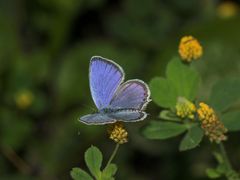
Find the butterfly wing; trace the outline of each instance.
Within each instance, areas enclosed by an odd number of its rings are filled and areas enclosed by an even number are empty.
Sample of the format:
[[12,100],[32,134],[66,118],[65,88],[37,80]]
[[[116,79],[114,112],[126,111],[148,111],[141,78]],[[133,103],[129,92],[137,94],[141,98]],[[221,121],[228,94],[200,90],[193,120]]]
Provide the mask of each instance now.
[[124,79],[124,73],[122,69],[119,65],[112,61],[101,57],[99,56],[95,56],[91,58],[90,65],[90,70],[89,74],[90,78],[90,88],[93,100],[99,110],[108,107],[117,89]]
[[144,112],[138,110],[132,109],[123,109],[121,110],[117,110],[107,113],[99,113],[89,114],[81,117],[80,120],[82,122],[88,125],[102,125],[107,124],[114,123],[118,121],[129,122],[133,122],[140,121],[146,118],[147,114]]
[[94,114],[89,114],[81,117],[80,120],[82,122],[88,125],[102,125],[116,122],[116,118],[115,120],[114,117],[109,117],[108,114],[96,113]]
[[120,85],[120,86],[116,92],[110,104],[110,108],[115,109],[133,109],[140,110],[144,109],[144,108],[150,100],[150,92],[149,88],[147,84],[140,80],[136,79],[137,80],[130,80]]
[[133,109],[119,109],[121,110],[116,110],[116,111],[109,114],[107,115],[110,117],[119,121],[129,122],[133,122],[140,121],[146,118],[147,114],[145,112]]

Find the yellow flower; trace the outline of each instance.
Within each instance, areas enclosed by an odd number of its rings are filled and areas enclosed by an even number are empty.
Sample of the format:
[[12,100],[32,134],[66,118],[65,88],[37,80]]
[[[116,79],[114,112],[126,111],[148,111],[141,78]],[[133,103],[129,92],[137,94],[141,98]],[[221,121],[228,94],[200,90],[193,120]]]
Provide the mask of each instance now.
[[224,2],[220,4],[217,8],[217,13],[220,18],[224,18],[226,19],[234,16],[237,15],[238,11],[239,13],[239,7],[236,3],[232,2],[231,2],[227,1],[229,2]]
[[199,41],[192,36],[184,36],[183,38],[182,36],[179,46],[179,51],[180,57],[181,57],[183,61],[188,62],[192,62],[190,61],[195,60],[201,57],[203,52],[202,46],[200,45]]
[[206,104],[202,102],[198,104],[200,106],[197,111],[199,119],[201,122],[201,126],[204,131],[205,131],[205,135],[208,136],[209,140],[212,142],[220,143],[222,141],[227,139],[227,136],[224,134],[227,133],[227,129],[226,129],[221,121],[220,122],[214,110]]
[[21,109],[25,109],[29,107],[32,103],[34,98],[33,93],[28,90],[24,90],[19,92],[18,92],[15,98],[16,105]]
[[109,138],[113,140],[114,141],[119,144],[123,144],[128,142],[128,133],[123,125],[124,124],[120,122],[116,122],[116,123],[110,125],[108,130],[109,136]]
[[194,113],[196,112],[196,108],[194,104],[186,99],[187,98],[181,97],[180,98],[179,96],[178,101],[176,105],[176,112],[177,116],[182,117],[180,118],[185,118],[194,119]]

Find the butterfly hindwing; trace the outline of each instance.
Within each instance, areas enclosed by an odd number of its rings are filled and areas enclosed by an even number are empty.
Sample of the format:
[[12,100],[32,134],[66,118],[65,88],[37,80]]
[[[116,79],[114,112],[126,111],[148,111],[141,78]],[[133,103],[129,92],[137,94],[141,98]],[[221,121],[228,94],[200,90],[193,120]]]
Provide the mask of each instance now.
[[98,109],[100,110],[109,106],[110,101],[111,101],[114,95],[114,94],[124,79],[124,73],[121,67],[117,64],[110,60],[103,58],[99,56],[95,56],[91,58],[90,65],[90,70],[89,74],[90,82],[90,88],[92,96],[93,99]]
[[80,120],[82,122],[88,125],[101,125],[111,123],[117,122],[116,121],[113,117],[109,117],[108,114],[99,113],[95,113],[93,114],[89,114],[81,117]]
[[120,110],[116,110],[109,114],[107,115],[110,117],[117,120],[117,121],[132,122],[140,121],[146,118],[147,114],[145,112],[133,109],[118,109]]
[[89,114],[81,117],[80,120],[82,122],[88,125],[101,125],[105,124],[114,123],[117,121],[132,122],[140,121],[146,118],[147,114],[145,112],[133,109],[120,109],[116,110],[112,109],[113,110],[109,110],[109,112],[103,113],[104,112],[99,113]]
[[150,91],[147,84],[146,84],[142,81],[137,79],[135,80],[130,80],[120,85],[113,98],[110,104],[110,108],[123,109],[129,109],[127,108],[133,109],[142,110],[147,104],[150,100],[149,99],[150,95]]

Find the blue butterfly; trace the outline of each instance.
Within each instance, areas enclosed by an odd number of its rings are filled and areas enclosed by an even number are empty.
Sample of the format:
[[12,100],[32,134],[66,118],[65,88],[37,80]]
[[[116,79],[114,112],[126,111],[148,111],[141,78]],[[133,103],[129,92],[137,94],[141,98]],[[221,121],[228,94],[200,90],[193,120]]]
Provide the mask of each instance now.
[[140,121],[146,118],[148,114],[143,111],[146,106],[150,100],[150,91],[148,85],[142,81],[137,79],[130,80],[123,83],[124,79],[124,72],[122,68],[116,63],[111,60],[98,56],[93,56],[90,61],[89,77],[90,81],[90,88],[92,97],[95,104],[99,111],[98,113],[90,114],[84,116],[80,118],[80,121],[86,124],[91,125],[99,125],[111,123],[115,123],[116,121],[133,122]]

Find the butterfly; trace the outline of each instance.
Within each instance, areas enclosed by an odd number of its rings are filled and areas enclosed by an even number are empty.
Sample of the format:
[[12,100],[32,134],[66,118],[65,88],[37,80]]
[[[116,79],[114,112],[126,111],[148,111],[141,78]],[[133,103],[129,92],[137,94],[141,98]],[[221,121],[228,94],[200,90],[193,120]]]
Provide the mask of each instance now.
[[89,73],[90,89],[93,100],[98,110],[97,113],[90,114],[80,117],[80,121],[88,125],[101,125],[105,124],[114,123],[118,121],[129,122],[133,122],[140,121],[146,118],[148,114],[144,110],[146,106],[150,101],[150,91],[148,85],[142,81],[137,79],[129,80],[123,83],[125,74],[121,66],[111,60],[98,56],[93,56],[90,61]]

